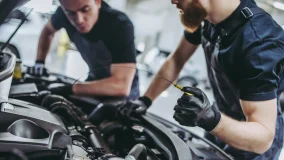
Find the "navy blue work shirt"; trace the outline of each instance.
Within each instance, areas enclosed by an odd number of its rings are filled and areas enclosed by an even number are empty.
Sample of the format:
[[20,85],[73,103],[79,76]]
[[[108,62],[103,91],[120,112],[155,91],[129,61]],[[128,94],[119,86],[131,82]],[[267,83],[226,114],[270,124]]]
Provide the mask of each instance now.
[[[282,27],[276,23],[268,13],[264,12],[260,14],[253,15],[243,24],[237,27],[229,34],[222,33],[224,29],[233,24],[239,17],[244,16],[241,12],[244,7],[253,8],[258,7],[253,0],[241,0],[241,3],[238,7],[229,17],[219,24],[214,25],[207,21],[205,21],[198,30],[193,33],[184,32],[184,36],[188,42],[197,45],[202,44],[205,54],[207,64],[208,74],[218,108],[227,115],[237,120],[244,121],[246,120],[241,108],[239,99],[249,101],[263,101],[277,98],[284,89],[283,75],[284,55],[284,33]],[[273,144],[268,151],[261,155],[236,149],[230,146],[226,145],[223,149],[238,159],[272,159],[278,157],[283,146],[283,120],[280,106],[278,102],[278,116],[276,124],[276,132]]]
[[[97,22],[89,33],[85,34],[79,33],[73,25],[69,21],[60,6],[51,17],[51,22],[53,27],[58,30],[58,29],[65,28],[68,35],[70,39],[76,46],[82,57],[87,64],[89,68],[90,72],[89,76],[87,80],[89,81],[96,80],[100,80],[111,76],[110,69],[111,64],[128,63],[136,63],[136,50],[134,40],[134,28],[132,23],[127,16],[123,13],[119,11],[113,9],[106,3],[102,0],[102,5],[99,13],[99,17]],[[138,76],[137,71],[133,80],[131,91],[130,95],[125,99],[129,100],[133,100],[139,98],[139,91]],[[104,100],[115,98],[116,97],[95,97]]]

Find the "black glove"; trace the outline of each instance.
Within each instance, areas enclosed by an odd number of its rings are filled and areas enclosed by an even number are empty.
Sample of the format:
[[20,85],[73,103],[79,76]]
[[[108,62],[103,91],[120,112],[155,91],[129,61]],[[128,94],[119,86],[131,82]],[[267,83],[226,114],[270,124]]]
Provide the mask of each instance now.
[[44,61],[40,61],[38,59],[33,67],[28,67],[27,69],[27,73],[34,76],[44,76],[48,77],[49,75],[48,71],[45,67],[44,65]]
[[195,127],[193,126],[198,126],[206,130],[207,131],[212,131],[218,124],[221,118],[221,113],[215,109],[212,108],[208,99],[206,95],[200,89],[196,88],[188,87],[184,87],[182,90],[189,93],[194,94],[191,96],[184,94],[179,100],[178,98],[177,104],[174,109],[175,111],[174,115],[174,119],[180,123],[181,125],[190,126]]
[[52,94],[64,96],[67,96],[73,94],[72,86],[74,85],[69,84],[59,83],[55,83],[53,84],[52,84],[47,87],[48,89],[51,93]]
[[134,115],[141,115],[146,113],[147,109],[151,106],[152,102],[153,101],[149,98],[145,96],[142,96],[144,97],[140,97],[138,100],[132,101],[127,101],[127,102],[122,104],[118,107],[118,111],[121,115],[129,117],[129,116]]

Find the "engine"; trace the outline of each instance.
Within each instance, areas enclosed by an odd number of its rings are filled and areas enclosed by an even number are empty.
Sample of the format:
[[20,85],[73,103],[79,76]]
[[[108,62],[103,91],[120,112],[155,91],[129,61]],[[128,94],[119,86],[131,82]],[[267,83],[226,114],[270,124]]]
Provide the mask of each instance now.
[[228,154],[205,139],[173,124],[164,119],[148,113],[140,117],[130,116],[126,117],[117,113],[117,105],[122,102],[110,103],[98,103],[92,99],[73,97],[63,97],[50,94],[47,89],[50,84],[54,84],[59,81],[65,83],[72,84],[72,80],[55,74],[55,80],[50,78],[46,79],[35,77],[26,76],[22,79],[11,82],[15,64],[15,60],[11,54],[4,54],[0,60],[0,145],[0,159],[9,160],[51,160],[49,159],[58,160],[120,160],[124,159],[131,160],[184,160],[207,159],[232,159]]
[[[115,160],[123,159],[113,154],[103,138],[107,135],[102,136],[101,131],[94,125],[88,121],[87,115],[69,101],[62,97],[54,95],[48,95],[43,99],[41,107],[33,104],[17,100],[10,99],[9,101],[0,100],[1,107],[0,118],[1,127],[0,140],[0,152],[3,157],[7,156],[9,152],[16,148],[17,149],[25,154],[28,159],[74,159]],[[139,144],[132,148],[127,156],[128,159],[136,159],[140,156],[147,158],[145,145]]]
[[[91,124],[88,120],[87,115],[69,101],[62,97],[54,95],[47,95],[42,101],[41,107],[29,102],[13,99],[9,99],[8,96],[11,84],[13,71],[15,64],[15,57],[11,54],[7,53],[3,53],[0,58],[1,62],[0,87],[1,85],[0,104],[0,157],[3,159],[9,159],[13,156],[17,156],[21,159],[95,159],[99,160],[114,159],[121,159],[111,153],[110,149],[109,149],[96,126]],[[141,145],[134,147],[133,154],[136,154],[136,148],[141,148]],[[130,154],[128,157],[134,158]]]

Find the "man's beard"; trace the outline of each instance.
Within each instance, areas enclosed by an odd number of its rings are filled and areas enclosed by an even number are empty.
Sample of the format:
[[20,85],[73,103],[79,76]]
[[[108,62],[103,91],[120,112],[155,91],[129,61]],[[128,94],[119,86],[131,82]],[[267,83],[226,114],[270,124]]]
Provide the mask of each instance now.
[[191,33],[192,33],[198,29],[202,22],[206,17],[207,16],[207,12],[203,6],[197,1],[199,0],[192,0],[192,2],[187,4],[187,5],[183,12],[185,13],[180,14],[181,21],[184,26],[185,26],[187,31]]

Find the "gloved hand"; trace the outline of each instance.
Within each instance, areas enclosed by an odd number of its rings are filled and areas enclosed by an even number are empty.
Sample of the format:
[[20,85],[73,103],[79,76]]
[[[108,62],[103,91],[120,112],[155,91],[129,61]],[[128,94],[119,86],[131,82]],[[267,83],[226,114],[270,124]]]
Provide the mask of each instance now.
[[28,67],[27,69],[27,73],[34,76],[49,76],[48,70],[46,69],[44,65],[44,61],[40,61],[38,59],[33,67]]
[[51,93],[52,94],[64,96],[67,96],[73,94],[73,91],[72,86],[74,86],[70,84],[58,83],[53,83],[55,84],[51,84],[47,87],[48,89]]
[[177,104],[174,109],[175,111],[173,118],[177,121],[182,125],[194,127],[194,126],[198,126],[206,130],[207,131],[212,131],[218,124],[221,118],[221,113],[215,109],[211,107],[210,103],[207,97],[204,93],[204,92],[197,88],[188,87],[184,87],[182,90],[189,93],[194,94],[191,96],[184,94],[179,100],[178,98]]
[[146,113],[147,109],[151,106],[152,102],[153,101],[149,98],[145,96],[144,96],[134,101],[127,101],[126,103],[122,104],[118,107],[118,111],[121,115],[129,117],[131,115],[141,115]]

